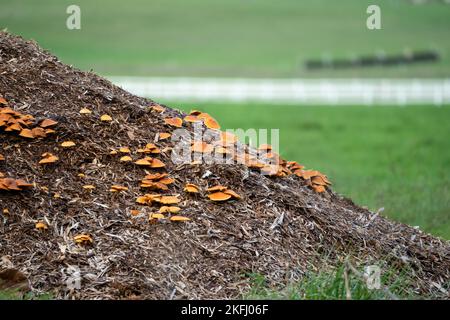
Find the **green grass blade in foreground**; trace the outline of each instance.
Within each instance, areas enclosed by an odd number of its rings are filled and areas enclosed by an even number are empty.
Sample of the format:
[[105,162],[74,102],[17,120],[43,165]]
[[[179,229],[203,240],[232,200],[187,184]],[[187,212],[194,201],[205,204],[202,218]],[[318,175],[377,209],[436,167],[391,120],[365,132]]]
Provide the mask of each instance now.
[[41,294],[37,295],[33,293],[29,292],[27,293],[23,293],[13,290],[2,290],[4,291],[0,291],[0,300],[51,300],[52,298],[51,294]]
[[[334,271],[324,271],[317,273],[308,273],[297,283],[292,284],[281,290],[267,287],[264,276],[257,274],[250,275],[252,285],[250,291],[244,295],[244,299],[279,299],[302,300],[340,300],[349,299],[356,300],[405,299],[414,299],[418,297],[409,286],[409,273],[389,271],[382,274],[381,280],[382,288],[378,289],[369,289],[364,279],[356,275],[349,270],[345,271],[344,265],[342,265]],[[347,282],[343,273],[347,272]]]

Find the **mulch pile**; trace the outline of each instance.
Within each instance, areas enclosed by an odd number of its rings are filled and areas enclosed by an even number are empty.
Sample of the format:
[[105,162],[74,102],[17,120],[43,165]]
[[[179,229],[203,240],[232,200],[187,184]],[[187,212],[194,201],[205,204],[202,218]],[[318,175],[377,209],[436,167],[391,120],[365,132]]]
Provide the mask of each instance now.
[[[282,161],[276,175],[261,174],[261,164],[210,164],[200,163],[176,164],[171,161],[172,140],[158,133],[172,133],[186,115],[150,100],[134,96],[92,73],[82,72],[64,64],[31,42],[1,31],[0,41],[0,275],[12,274],[21,279],[25,276],[34,292],[49,292],[56,298],[107,299],[238,298],[250,288],[249,272],[264,274],[270,286],[281,287],[299,279],[307,272],[334,267],[349,258],[358,267],[384,261],[384,268],[410,269],[414,280],[411,285],[419,294],[446,298],[450,276],[450,244],[406,225],[394,222],[358,206],[332,191],[325,175],[307,170],[295,163]],[[216,127],[213,118],[195,111],[189,121],[202,120],[205,126]],[[68,286],[78,273],[81,278],[81,290]],[[182,121],[181,127],[191,132],[194,122]],[[200,144],[195,146],[201,152],[210,146]],[[211,190],[207,189],[218,185],[225,186]]]

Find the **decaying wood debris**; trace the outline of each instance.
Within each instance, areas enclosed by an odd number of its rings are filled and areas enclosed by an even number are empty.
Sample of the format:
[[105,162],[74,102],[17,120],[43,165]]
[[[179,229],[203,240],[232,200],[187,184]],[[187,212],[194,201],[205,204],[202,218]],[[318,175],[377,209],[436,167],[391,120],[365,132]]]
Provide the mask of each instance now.
[[[0,210],[0,270],[16,270],[27,277],[31,290],[51,293],[55,298],[146,299],[190,298],[238,298],[249,289],[248,273],[262,273],[271,286],[280,287],[299,279],[308,271],[330,268],[349,258],[356,264],[365,265],[384,261],[386,268],[411,268],[415,276],[412,285],[418,293],[446,298],[450,276],[450,244],[406,225],[394,222],[358,206],[333,192],[326,176],[286,161],[274,175],[263,175],[261,163],[211,165],[199,164],[175,165],[170,161],[171,133],[175,127],[191,128],[192,123],[202,120],[207,128],[219,129],[219,124],[211,117],[196,111],[188,115],[128,93],[92,73],[82,72],[63,64],[32,42],[0,32],[0,107],[6,115],[0,131]],[[81,277],[80,289],[67,286],[76,273]],[[191,146],[201,152],[215,147],[205,143],[195,143]],[[225,144],[217,149],[222,153],[228,152]]]

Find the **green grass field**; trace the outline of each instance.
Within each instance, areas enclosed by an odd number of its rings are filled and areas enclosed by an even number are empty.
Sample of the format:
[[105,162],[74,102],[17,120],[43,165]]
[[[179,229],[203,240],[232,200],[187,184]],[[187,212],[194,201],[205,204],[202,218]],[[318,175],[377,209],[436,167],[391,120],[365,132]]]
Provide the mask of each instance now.
[[[183,76],[321,77],[447,77],[450,73],[450,42],[447,37],[450,26],[450,5],[445,5],[436,1],[427,5],[415,6],[406,0],[345,0],[341,1],[325,0],[246,0],[213,1],[209,0],[134,0],[130,2],[115,0],[100,3],[88,0],[2,0],[0,15],[0,28],[7,28],[12,32],[35,40],[58,56],[65,62],[87,70],[91,69],[104,75]],[[334,72],[330,71],[308,72],[302,67],[305,59],[325,56],[350,58],[383,50],[388,54],[400,53],[406,50],[418,50],[435,49],[442,55],[442,61],[434,64],[423,64],[406,67],[376,68]],[[366,28],[367,10],[368,4],[379,4],[382,12],[382,30],[371,31]],[[66,6],[76,3],[81,9],[81,30],[70,30],[66,29]]]
[[351,198],[357,203],[375,210],[384,206],[384,215],[414,226],[419,226],[423,230],[450,240],[450,150],[449,146],[450,128],[450,106],[441,108],[428,106],[416,107],[317,107],[208,104],[200,103],[193,105],[184,105],[178,107],[187,111],[194,107],[209,112],[219,120],[223,129],[250,128],[280,129],[280,152],[283,157],[290,160],[295,160],[309,168],[317,169],[329,175],[334,184],[335,190]]

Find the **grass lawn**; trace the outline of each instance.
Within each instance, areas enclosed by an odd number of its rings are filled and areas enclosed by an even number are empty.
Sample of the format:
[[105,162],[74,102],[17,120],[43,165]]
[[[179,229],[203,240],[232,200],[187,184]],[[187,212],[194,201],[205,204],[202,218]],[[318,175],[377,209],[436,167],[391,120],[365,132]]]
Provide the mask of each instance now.
[[[410,1],[376,0],[347,0],[343,1],[323,0],[233,0],[221,1],[199,0],[139,0],[127,1],[112,0],[101,3],[89,0],[2,0],[0,15],[0,28],[8,28],[11,32],[36,40],[67,63],[106,75],[183,76],[202,76],[313,77],[353,77],[358,76],[391,77],[447,77],[450,73],[450,42],[447,37],[450,26],[450,6],[437,1],[424,5],[412,5]],[[305,59],[326,57],[347,58],[383,51],[388,54],[397,54],[407,50],[418,50],[435,49],[442,55],[442,61],[434,64],[423,64],[406,67],[372,68],[347,71],[333,71],[308,72],[302,67]],[[377,4],[381,7],[382,29],[371,31],[366,28],[367,10],[368,4]],[[81,7],[81,30],[70,30],[66,29],[67,5],[76,4]]]
[[450,240],[450,150],[449,146],[450,128],[450,107],[439,108],[429,106],[415,107],[316,107],[246,105],[200,104],[178,106],[187,111],[194,107],[210,113],[220,121],[223,129],[252,128],[280,128],[280,154],[286,159],[295,160],[309,168],[317,169],[329,175],[336,191],[350,197],[357,203],[375,210],[384,206],[384,214],[393,219],[419,227],[423,230]]

